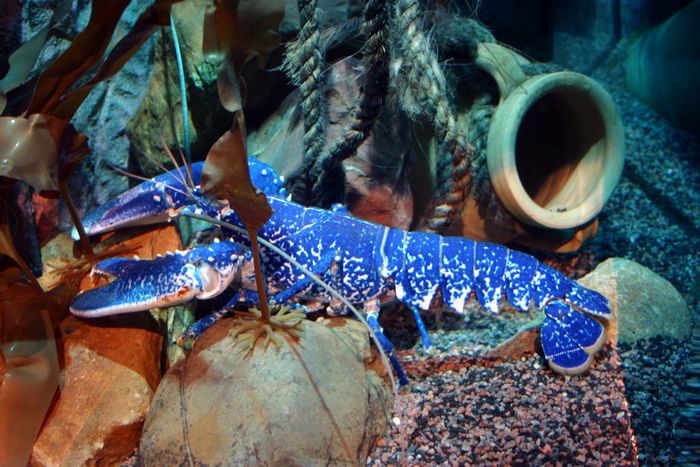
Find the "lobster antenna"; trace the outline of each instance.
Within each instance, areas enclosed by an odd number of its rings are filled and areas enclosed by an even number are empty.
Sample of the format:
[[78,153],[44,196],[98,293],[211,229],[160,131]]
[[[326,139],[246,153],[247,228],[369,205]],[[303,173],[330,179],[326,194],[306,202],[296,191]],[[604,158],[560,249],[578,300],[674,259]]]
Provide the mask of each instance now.
[[[341,301],[355,316],[366,328],[370,330],[369,334],[381,356],[384,365],[387,370],[394,393],[398,393],[398,387],[387,356],[377,338],[364,317],[360,311],[353,305],[341,294],[311,271],[282,250],[267,240],[258,236],[258,241],[264,246],[276,253],[299,269],[306,275],[323,288]],[[181,212],[181,215],[201,220],[230,229],[244,235],[249,235],[246,230],[233,224],[205,215],[198,214],[191,212]]]
[[[139,180],[143,181],[147,181],[155,183],[151,178],[145,177],[128,171],[109,162],[104,161],[105,164],[113,170],[126,176]],[[188,196],[192,195],[192,193],[188,193],[178,189],[166,184],[163,184],[165,188],[181,194],[187,197]]]
[[193,195],[192,191],[192,187],[189,186],[185,177],[181,171],[181,167],[179,166],[177,161],[175,157],[166,142],[163,134],[161,131],[160,135],[161,141],[166,152],[166,153],[173,164],[179,176],[179,180],[183,185],[186,189],[189,194]]
[[[174,159],[169,153],[169,149],[161,131],[160,137],[162,144],[168,153],[172,162],[173,162],[175,167],[178,171],[179,178],[176,176],[154,157],[137,147],[137,151],[147,159],[147,160],[161,169],[162,173],[171,175],[176,181],[181,183],[184,187],[188,188],[187,184]],[[143,178],[127,172],[127,173],[121,172],[126,175],[134,177],[134,178],[143,179]],[[183,193],[186,197],[188,195],[193,195],[189,189],[187,189],[188,193]],[[124,170],[115,166],[117,170]],[[181,193],[181,190],[172,189]]]
[[185,157],[187,156],[183,153],[182,149],[179,149],[179,154],[181,159],[182,159],[185,169],[188,181],[189,181],[190,187],[195,188],[195,185],[192,174],[191,165],[190,161]]
[[[183,186],[186,186],[183,179],[177,177],[154,157],[148,154],[144,151],[137,148],[140,154],[142,154],[147,160],[155,165],[161,169],[162,173],[166,173],[170,174],[178,182],[183,183]],[[135,176],[133,177],[137,178],[139,177],[132,174],[128,173],[125,175]]]
[[178,73],[182,106],[183,132],[183,136],[185,152],[185,166],[187,167],[191,164],[190,141],[188,117],[188,107],[186,87],[182,55],[174,20],[173,16],[171,11],[170,18],[170,26],[172,34],[178,72]]
[[170,26],[172,34],[178,72],[182,107],[181,108],[182,114],[184,153],[180,147],[179,153],[183,162],[191,188],[195,187],[191,172],[191,154],[188,115],[188,107],[186,87],[184,69],[181,51],[177,33],[173,16],[171,11],[170,18]]

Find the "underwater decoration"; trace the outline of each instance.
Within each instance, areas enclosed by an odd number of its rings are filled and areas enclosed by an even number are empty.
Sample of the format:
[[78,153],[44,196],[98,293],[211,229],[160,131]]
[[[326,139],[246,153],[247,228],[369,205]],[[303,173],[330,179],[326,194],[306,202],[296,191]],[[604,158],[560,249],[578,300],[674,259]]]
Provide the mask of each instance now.
[[684,7],[663,23],[650,28],[642,34],[630,45],[624,66],[626,86],[633,95],[680,127],[700,136],[700,123],[696,111],[700,106],[700,90],[697,79],[700,74],[700,60],[698,60],[698,49],[700,45],[700,35],[696,26],[700,20],[700,3],[696,0]]

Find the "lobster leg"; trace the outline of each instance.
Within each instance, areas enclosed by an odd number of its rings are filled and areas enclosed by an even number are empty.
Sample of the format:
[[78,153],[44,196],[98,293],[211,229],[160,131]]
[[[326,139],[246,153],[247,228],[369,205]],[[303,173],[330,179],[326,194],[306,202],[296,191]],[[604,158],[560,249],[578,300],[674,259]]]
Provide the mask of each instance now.
[[420,310],[416,307],[410,306],[411,311],[417,326],[421,339],[424,350],[427,351],[432,347],[432,343],[429,336],[427,331],[423,320],[420,314]]
[[378,320],[378,315],[379,307],[378,303],[374,302],[365,307],[366,319],[371,330],[375,335],[382,348],[389,359],[399,379],[400,386],[407,385],[409,381],[394,351],[393,345],[384,333],[382,328]]
[[[242,303],[246,303],[255,306],[259,306],[259,298],[257,294],[254,290],[245,288],[245,297],[243,301],[241,299],[244,294],[240,291],[236,292],[229,302],[220,310],[215,311],[199,320],[193,324],[177,339],[177,343],[180,347],[187,348],[203,333],[214,324],[221,319],[235,314],[232,310],[235,305]],[[314,282],[311,277],[304,276],[289,287],[273,295],[270,299],[270,303],[285,303],[312,286]],[[322,257],[321,261],[314,266],[311,271],[318,276],[323,275],[330,267],[335,256],[335,252],[329,251]]]
[[93,269],[93,273],[115,276],[115,280],[107,285],[82,292],[76,296],[70,307],[71,313],[83,317],[96,317],[128,312],[143,311],[153,308],[170,306],[187,302],[195,298],[208,299],[218,295],[230,285],[240,266],[244,256],[240,246],[230,241],[219,241],[210,245],[168,255],[152,260],[113,258],[98,263]]

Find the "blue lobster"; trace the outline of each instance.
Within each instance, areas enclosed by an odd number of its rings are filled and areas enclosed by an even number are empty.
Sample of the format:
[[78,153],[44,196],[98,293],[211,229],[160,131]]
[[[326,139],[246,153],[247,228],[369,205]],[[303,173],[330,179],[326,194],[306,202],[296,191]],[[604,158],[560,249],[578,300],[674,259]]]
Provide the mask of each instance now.
[[[528,311],[531,302],[546,315],[541,326],[541,342],[545,357],[552,368],[561,373],[575,374],[585,370],[604,341],[604,326],[591,316],[610,317],[607,299],[597,292],[587,289],[531,256],[497,244],[477,242],[459,237],[442,237],[432,233],[409,232],[372,223],[352,216],[341,207],[330,210],[304,207],[286,199],[283,182],[267,164],[250,158],[249,167],[253,184],[267,196],[273,215],[259,232],[259,236],[269,241],[319,276],[353,303],[360,304],[371,314],[377,328],[376,313],[380,303],[394,297],[404,303],[427,311],[438,295],[453,310],[461,313],[472,291],[486,309],[496,312],[503,296],[519,310]],[[255,296],[248,239],[242,233],[224,228],[224,240],[150,260],[113,258],[94,265],[93,272],[115,276],[114,282],[76,295],[71,306],[71,312],[82,317],[94,317],[163,307],[216,296],[228,288],[238,273],[247,296]],[[203,163],[194,163],[189,179],[178,169],[162,174],[131,189],[85,216],[84,227],[90,236],[123,227],[163,222],[188,212],[202,213],[241,227],[240,217],[224,202],[204,197],[199,186]],[[333,312],[343,312],[345,307],[285,259],[264,248],[261,252],[263,268],[273,299],[306,303],[311,308],[322,306]],[[233,300],[241,299],[240,290]]]

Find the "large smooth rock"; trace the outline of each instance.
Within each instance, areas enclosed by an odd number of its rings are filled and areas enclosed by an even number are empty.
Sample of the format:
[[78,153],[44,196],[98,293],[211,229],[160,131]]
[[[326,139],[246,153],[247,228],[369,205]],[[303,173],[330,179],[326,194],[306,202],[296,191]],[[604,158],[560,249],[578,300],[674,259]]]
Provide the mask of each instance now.
[[592,272],[578,281],[583,285],[600,292],[609,299],[614,318],[609,321],[608,338],[630,343],[655,336],[668,336],[682,340],[688,339],[692,328],[692,319],[687,305],[681,295],[667,280],[645,267],[633,261],[622,258],[612,258],[603,262]]
[[282,349],[272,346],[265,351],[259,346],[250,356],[243,353],[229,334],[234,320],[222,320],[202,335],[188,359],[173,366],[163,379],[150,409],[141,440],[140,455],[145,465],[171,465],[189,461],[197,465],[312,465],[363,464],[375,442],[386,430],[386,420],[391,411],[391,388],[387,385],[385,369],[370,347],[367,330],[354,320],[335,318],[318,323],[305,320],[302,326],[304,334],[298,343],[290,345],[288,339]]
[[148,314],[133,314],[122,317],[103,319],[96,326],[69,316],[61,325],[65,357],[64,381],[59,398],[35,444],[32,459],[32,465],[70,466],[91,463],[110,465],[119,463],[129,456],[137,444],[143,422],[160,377],[160,353],[162,345],[162,336],[147,324],[153,321]]

